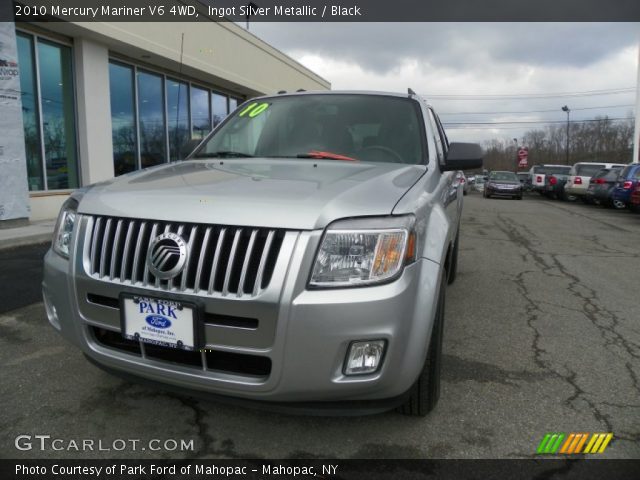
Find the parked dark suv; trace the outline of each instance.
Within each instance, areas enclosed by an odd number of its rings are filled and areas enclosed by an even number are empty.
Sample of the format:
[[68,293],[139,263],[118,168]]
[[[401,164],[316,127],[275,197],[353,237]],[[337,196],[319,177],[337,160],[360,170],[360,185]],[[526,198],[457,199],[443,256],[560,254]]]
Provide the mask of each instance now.
[[631,195],[634,190],[640,183],[640,163],[632,163],[625,167],[620,174],[617,184],[614,186],[612,194],[612,200],[627,207],[630,207]]

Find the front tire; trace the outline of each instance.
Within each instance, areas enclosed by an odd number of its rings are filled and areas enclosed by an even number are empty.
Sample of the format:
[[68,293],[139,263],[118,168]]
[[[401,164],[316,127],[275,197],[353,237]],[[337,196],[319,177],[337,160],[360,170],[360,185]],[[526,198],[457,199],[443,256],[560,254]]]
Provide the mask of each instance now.
[[442,354],[442,347],[444,320],[445,305],[446,271],[443,271],[438,298],[438,304],[437,308],[427,356],[422,370],[418,378],[412,387],[408,398],[402,406],[398,407],[398,411],[404,415],[415,416],[425,416],[434,409],[437,404],[440,393],[440,389]]

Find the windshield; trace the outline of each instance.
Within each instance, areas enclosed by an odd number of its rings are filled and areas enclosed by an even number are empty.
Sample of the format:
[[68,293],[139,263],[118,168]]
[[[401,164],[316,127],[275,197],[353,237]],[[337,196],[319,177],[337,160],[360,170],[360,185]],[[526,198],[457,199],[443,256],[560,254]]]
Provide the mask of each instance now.
[[605,166],[602,164],[579,164],[575,166],[576,171],[576,175],[586,177],[591,177]]
[[490,180],[499,181],[518,181],[517,177],[516,177],[515,173],[511,172],[493,172],[490,176]]
[[419,105],[416,101],[400,97],[354,94],[311,94],[266,98],[248,102],[236,111],[195,154],[193,158],[216,157],[279,157],[302,158],[328,158],[336,160],[420,164],[426,158],[422,138],[423,131]]

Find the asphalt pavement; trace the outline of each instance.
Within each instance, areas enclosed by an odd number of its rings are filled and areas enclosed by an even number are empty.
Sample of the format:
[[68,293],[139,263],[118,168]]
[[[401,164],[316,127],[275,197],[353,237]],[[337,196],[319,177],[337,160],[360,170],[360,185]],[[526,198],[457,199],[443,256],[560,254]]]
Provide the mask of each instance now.
[[[522,201],[483,198],[474,192],[465,197],[458,279],[447,291],[442,394],[438,407],[426,418],[408,418],[394,412],[364,417],[309,417],[277,414],[188,398],[116,379],[88,363],[78,350],[64,342],[48,324],[39,295],[38,265],[43,250],[2,252],[0,335],[0,388],[3,407],[0,411],[0,457],[21,458],[111,457],[128,458],[510,458],[533,457],[540,441],[547,432],[612,432],[615,437],[601,458],[640,458],[640,321],[637,298],[640,275],[640,215],[579,204],[550,201],[531,194]],[[140,439],[143,446],[151,439],[193,440],[193,451],[154,451],[128,448],[122,451],[17,450],[14,445],[17,435],[48,435],[68,442],[92,439],[113,447],[116,439]]]
[[[50,242],[21,247],[13,247],[5,249],[0,249],[0,276],[2,288],[0,288],[0,314],[41,301],[42,297],[40,286],[42,279],[43,257],[50,246]],[[3,330],[0,325],[0,335]]]

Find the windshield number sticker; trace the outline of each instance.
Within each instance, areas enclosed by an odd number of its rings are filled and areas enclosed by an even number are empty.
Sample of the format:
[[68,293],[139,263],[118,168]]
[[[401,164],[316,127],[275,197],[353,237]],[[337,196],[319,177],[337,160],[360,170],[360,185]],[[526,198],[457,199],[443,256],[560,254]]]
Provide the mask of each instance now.
[[267,103],[261,103],[259,104],[254,102],[245,107],[239,115],[239,117],[243,117],[248,114],[249,118],[255,118],[266,110],[270,105]]

